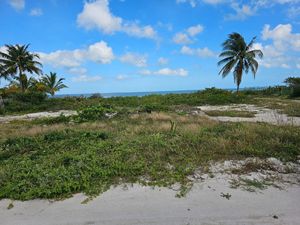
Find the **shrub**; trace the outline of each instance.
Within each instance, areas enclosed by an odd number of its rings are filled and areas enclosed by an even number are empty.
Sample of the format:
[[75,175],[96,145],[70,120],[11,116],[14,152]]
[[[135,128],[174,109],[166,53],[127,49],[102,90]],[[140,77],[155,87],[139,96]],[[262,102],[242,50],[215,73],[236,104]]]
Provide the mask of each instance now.
[[12,99],[17,101],[30,103],[35,104],[36,104],[40,103],[46,100],[47,96],[45,93],[37,92],[28,92],[24,93],[18,92],[20,93],[15,93],[11,95],[10,95]]
[[299,97],[300,95],[300,77],[290,77],[288,78],[284,81],[292,90],[291,91],[290,97]]
[[139,112],[143,112],[150,113],[154,111],[166,111],[169,109],[167,108],[169,107],[158,104],[145,104],[140,107],[139,108]]
[[93,121],[101,119],[103,119],[107,113],[113,113],[114,111],[113,107],[109,105],[104,105],[98,104],[100,105],[90,106],[88,107],[78,111],[78,115],[76,118],[78,122]]

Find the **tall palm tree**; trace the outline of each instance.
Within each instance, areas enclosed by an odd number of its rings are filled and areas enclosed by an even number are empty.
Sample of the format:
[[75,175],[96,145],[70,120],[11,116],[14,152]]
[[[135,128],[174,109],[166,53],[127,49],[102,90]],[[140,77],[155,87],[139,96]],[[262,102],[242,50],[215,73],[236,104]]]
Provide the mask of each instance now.
[[256,73],[258,69],[258,63],[255,58],[257,57],[262,58],[263,54],[261,50],[253,49],[253,45],[255,41],[256,37],[252,38],[248,45],[242,36],[238,33],[229,34],[229,38],[222,44],[223,48],[223,52],[218,56],[224,58],[218,62],[218,66],[225,64],[219,73],[223,78],[227,76],[233,70],[234,81],[237,85],[237,94],[239,91],[239,87],[241,83],[242,79],[243,72],[248,73],[250,69],[255,79]]
[[64,84],[63,83],[64,78],[62,78],[58,79],[56,73],[50,72],[50,73],[48,76],[47,74],[42,77],[41,80],[44,84],[46,88],[46,92],[50,94],[51,94],[52,97],[55,93],[56,92],[63,88],[67,88],[68,87]]
[[26,89],[26,84],[21,82],[25,82],[27,79],[25,72],[29,72],[31,74],[36,74],[40,75],[42,72],[40,68],[43,65],[35,59],[39,59],[39,55],[38,54],[30,53],[28,50],[29,45],[5,45],[6,49],[6,52],[0,52],[0,64],[2,65],[1,74],[3,77],[10,78],[14,78],[12,79],[18,78],[20,83],[21,83],[21,89],[23,93]]

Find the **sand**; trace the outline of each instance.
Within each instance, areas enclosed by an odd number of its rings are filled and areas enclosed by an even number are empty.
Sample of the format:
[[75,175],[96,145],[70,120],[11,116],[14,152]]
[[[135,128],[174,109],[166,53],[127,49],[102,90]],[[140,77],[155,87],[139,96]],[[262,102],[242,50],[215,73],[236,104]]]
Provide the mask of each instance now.
[[[233,105],[213,106],[202,106],[196,107],[196,109],[195,114],[199,109],[198,114],[201,113],[206,116],[213,120],[221,121],[226,122],[263,122],[275,125],[289,125],[300,126],[300,117],[290,117],[285,114],[281,113],[277,110],[260,107],[254,105],[246,104],[231,104]],[[256,113],[254,118],[249,118],[237,117],[215,116],[217,117],[211,116],[209,116],[205,114],[205,111],[216,111],[214,110],[221,111],[245,111],[252,112]]]
[[[0,201],[0,224],[11,225],[93,225],[91,224],[103,225],[107,224],[112,225],[148,225],[152,224],[165,225],[194,225],[198,224],[209,225],[252,225],[256,224],[269,225],[296,225],[300,224],[300,187],[297,185],[287,185],[284,190],[271,187],[265,190],[257,192],[252,192],[230,188],[227,178],[223,176],[217,176],[195,184],[186,197],[179,198],[175,197],[176,191],[166,188],[155,188],[147,187],[135,184],[126,188],[120,186],[113,188],[85,204],[81,203],[87,198],[82,194],[77,194],[73,197],[62,201],[50,202],[46,200],[35,200],[23,202],[17,201],[13,202],[14,207],[10,209],[6,208],[12,200],[4,200]],[[225,194],[229,193],[231,196],[229,200],[221,196],[221,192]]]
[[46,118],[57,117],[61,115],[69,116],[74,115],[78,114],[77,113],[76,111],[66,110],[59,110],[61,111],[51,112],[45,112],[31,113],[22,115],[8,116],[0,116],[0,123],[6,123],[17,120],[32,120],[42,118]]

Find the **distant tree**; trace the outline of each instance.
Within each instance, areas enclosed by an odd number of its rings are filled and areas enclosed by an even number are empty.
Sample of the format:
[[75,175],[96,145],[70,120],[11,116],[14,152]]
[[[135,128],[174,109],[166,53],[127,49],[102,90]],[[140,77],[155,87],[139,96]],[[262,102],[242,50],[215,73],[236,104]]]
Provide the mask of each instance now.
[[45,85],[46,91],[48,93],[52,96],[56,93],[55,92],[59,91],[60,89],[67,88],[67,86],[62,82],[66,79],[62,78],[58,79],[56,73],[50,72],[50,73],[48,76],[47,74],[42,77],[41,80],[44,85]]
[[29,45],[5,45],[6,48],[6,52],[0,52],[1,77],[16,79],[19,81],[21,90],[23,92],[25,92],[27,84],[26,81],[28,81],[26,73],[27,72],[31,74],[36,74],[40,75],[42,72],[40,68],[43,65],[35,59],[39,59],[39,54],[30,53],[28,50]]
[[256,37],[251,40],[249,44],[247,44],[242,36],[238,33],[231,33],[226,41],[222,44],[223,48],[223,52],[218,56],[224,58],[218,62],[218,66],[225,64],[219,73],[223,78],[227,76],[233,70],[234,81],[237,86],[237,94],[239,91],[239,87],[242,80],[243,72],[248,73],[249,69],[250,69],[255,79],[255,77],[258,67],[258,63],[255,58],[257,57],[262,58],[264,53],[260,50],[253,49],[253,45],[255,41]]
[[287,77],[289,78],[285,79],[284,83],[286,83],[292,90],[291,96],[293,97],[297,97],[300,96],[300,77]]

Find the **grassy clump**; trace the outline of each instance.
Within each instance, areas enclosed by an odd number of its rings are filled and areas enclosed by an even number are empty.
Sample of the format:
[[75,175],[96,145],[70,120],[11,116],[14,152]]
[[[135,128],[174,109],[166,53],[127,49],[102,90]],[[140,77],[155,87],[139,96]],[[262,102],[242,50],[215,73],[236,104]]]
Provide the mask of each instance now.
[[243,94],[237,95],[233,92],[214,88],[210,88],[203,91],[187,94],[150,95],[141,97],[132,96],[134,97],[119,97],[105,98],[94,96],[89,98],[79,97],[51,98],[47,98],[40,101],[31,101],[31,97],[25,98],[30,101],[24,101],[19,98],[11,97],[5,97],[5,108],[1,114],[21,113],[43,111],[54,111],[63,109],[66,110],[77,110],[88,107],[92,107],[99,104],[104,105],[110,105],[116,107],[127,107],[134,108],[138,110],[146,112],[149,111],[167,111],[170,106],[179,105],[184,105],[195,106],[208,104],[217,105],[236,103],[244,103],[250,100],[249,96]]
[[[30,129],[25,129],[22,135],[19,130],[17,135],[12,133],[0,142],[0,199],[7,198],[25,200],[37,198],[61,198],[68,197],[77,192],[83,192],[91,196],[96,195],[106,190],[112,185],[127,182],[139,182],[150,185],[169,186],[177,182],[182,184],[182,192],[188,189],[190,184],[187,177],[200,167],[205,167],[212,161],[231,159],[239,159],[249,157],[274,157],[284,160],[296,160],[300,152],[300,129],[293,127],[275,127],[270,125],[260,124],[223,123],[211,122],[198,117],[179,116],[174,114],[153,113],[136,115],[130,117],[87,123],[74,124],[67,129],[63,126],[51,125],[30,135],[31,129],[37,129],[39,125],[25,124],[21,126],[31,126]],[[177,125],[176,129],[172,128],[173,123]]]
[[233,111],[235,110],[227,111],[214,110],[210,111],[205,111],[206,114],[210,116],[217,116],[234,117],[241,117],[250,118],[255,117],[256,112],[242,111]]

